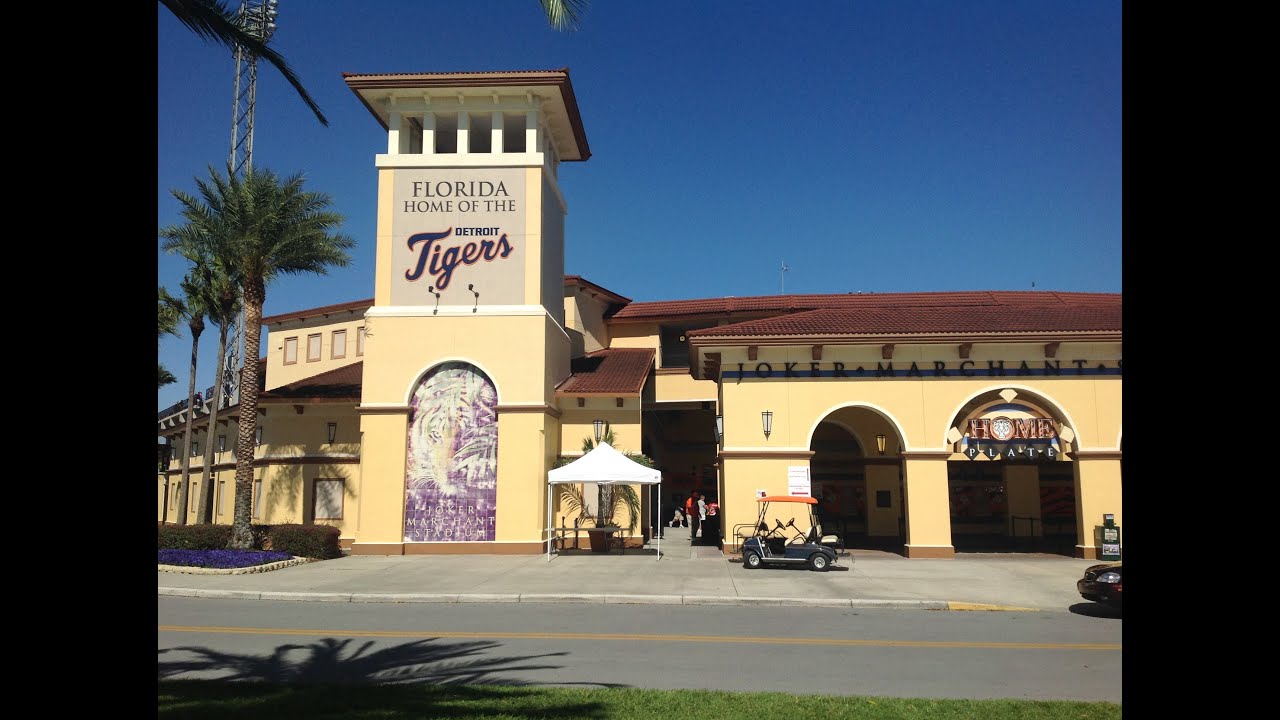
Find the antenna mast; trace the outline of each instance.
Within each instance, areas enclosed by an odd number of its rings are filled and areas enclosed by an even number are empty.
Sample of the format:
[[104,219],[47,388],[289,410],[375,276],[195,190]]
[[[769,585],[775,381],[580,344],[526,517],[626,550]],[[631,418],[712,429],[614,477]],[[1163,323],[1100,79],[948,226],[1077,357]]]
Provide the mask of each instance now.
[[[257,55],[237,43],[234,54],[236,67],[234,86],[230,152],[228,164],[233,176],[243,176],[252,166],[257,74]],[[249,34],[267,43],[275,32],[278,0],[241,0],[236,17],[237,24]],[[242,367],[241,350],[244,339],[245,314],[243,308],[239,320],[230,328],[224,364],[223,407],[238,403],[239,380]]]
[[784,259],[782,263],[780,270],[781,284],[781,294],[785,294],[785,273],[789,271],[790,267],[786,264]]

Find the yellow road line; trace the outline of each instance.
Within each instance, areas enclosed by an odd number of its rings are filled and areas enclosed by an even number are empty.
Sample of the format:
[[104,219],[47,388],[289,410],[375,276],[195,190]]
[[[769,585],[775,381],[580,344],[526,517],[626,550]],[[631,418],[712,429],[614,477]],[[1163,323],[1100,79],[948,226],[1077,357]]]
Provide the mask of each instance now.
[[392,631],[300,629],[159,625],[159,632],[172,632],[227,634],[326,636],[388,638],[408,638],[577,640],[599,641],[603,640],[750,644],[945,648],[1093,650],[1121,651],[1121,643],[1026,643],[958,641],[861,640],[851,639],[744,637],[636,634],[608,633],[550,633],[426,631]]

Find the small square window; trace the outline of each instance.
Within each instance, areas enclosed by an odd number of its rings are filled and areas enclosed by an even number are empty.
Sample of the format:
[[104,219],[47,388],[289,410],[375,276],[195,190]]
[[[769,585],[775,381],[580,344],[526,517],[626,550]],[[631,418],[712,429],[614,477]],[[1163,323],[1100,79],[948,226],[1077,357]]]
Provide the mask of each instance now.
[[283,363],[287,365],[296,363],[298,359],[298,339],[294,337],[284,339],[284,358]]
[[321,334],[308,335],[307,358],[307,362],[315,362],[321,359]]
[[343,515],[343,491],[344,481],[340,479],[316,479],[315,484],[315,489],[313,505],[315,520],[341,520]]

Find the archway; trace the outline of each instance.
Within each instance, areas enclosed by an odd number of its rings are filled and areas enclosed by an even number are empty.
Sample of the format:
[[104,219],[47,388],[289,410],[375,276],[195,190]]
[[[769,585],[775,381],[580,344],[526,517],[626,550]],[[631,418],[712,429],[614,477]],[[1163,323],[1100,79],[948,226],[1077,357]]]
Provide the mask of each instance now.
[[497,392],[489,377],[470,363],[450,361],[437,365],[424,375],[411,395],[408,422],[404,542],[473,542],[494,540],[496,526],[497,443]]
[[901,444],[898,434],[890,422],[874,410],[863,407],[844,407],[831,412],[816,424],[810,438],[810,476],[813,496],[819,500],[817,511],[825,532],[834,532],[840,535],[848,549],[872,549],[902,552],[905,544],[905,500],[899,451]]
[[1068,455],[1074,435],[1066,419],[1053,402],[1028,390],[1007,388],[991,389],[972,398],[957,414],[949,437],[954,443],[953,450],[964,458],[948,461],[948,489],[952,542],[957,552],[1044,552],[1071,555],[1077,539],[1074,465]]

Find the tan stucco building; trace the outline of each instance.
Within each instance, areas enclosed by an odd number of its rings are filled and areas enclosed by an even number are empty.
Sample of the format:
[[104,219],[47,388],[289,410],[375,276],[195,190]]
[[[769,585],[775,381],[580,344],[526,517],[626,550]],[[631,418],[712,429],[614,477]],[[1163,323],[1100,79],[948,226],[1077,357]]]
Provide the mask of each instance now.
[[[347,75],[346,82],[387,133],[386,152],[375,157],[379,182],[374,297],[262,318],[266,335],[253,512],[255,523],[311,522],[336,525],[352,553],[538,553],[546,547],[547,473],[559,456],[579,454],[597,419],[610,423],[618,449],[647,454],[663,472],[663,508],[645,494],[644,519],[628,541],[639,545],[670,516],[669,505],[696,488],[721,504],[720,540],[727,551],[737,545],[736,528],[755,524],[757,493],[818,496],[825,527],[843,535],[847,546],[889,548],[910,557],[946,557],[968,549],[1037,550],[1097,558],[1104,513],[1123,523],[1121,483],[1122,348],[1120,295],[1042,291],[789,295],[638,302],[564,271],[566,201],[557,182],[561,164],[591,157],[567,70],[506,73]],[[198,483],[206,443],[235,442],[235,405],[221,411],[214,432],[198,408],[191,478]],[[234,458],[229,444],[214,457],[212,521],[231,522]],[[159,477],[158,514],[165,521],[195,521],[198,485],[185,508],[176,508],[178,462]],[[160,434],[180,447],[187,409],[181,404],[160,415]]]

